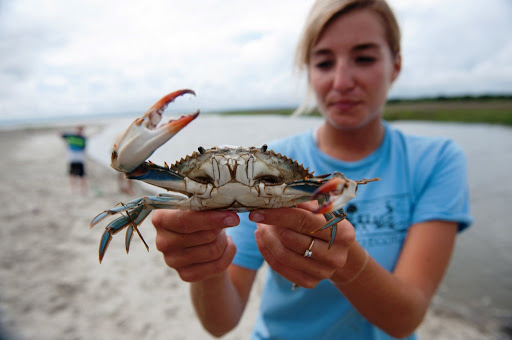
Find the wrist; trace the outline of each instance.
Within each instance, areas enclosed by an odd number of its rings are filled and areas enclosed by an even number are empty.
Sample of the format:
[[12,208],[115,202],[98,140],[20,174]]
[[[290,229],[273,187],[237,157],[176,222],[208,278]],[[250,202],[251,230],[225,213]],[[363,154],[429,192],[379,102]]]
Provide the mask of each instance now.
[[227,272],[227,270],[211,275],[201,280],[198,280],[190,283],[193,285],[209,287],[215,287],[218,285],[222,285],[228,277]]
[[190,291],[193,303],[196,309],[199,314],[202,309],[204,302],[215,298],[218,293],[219,292],[224,290],[225,283],[228,278],[227,272],[223,272],[199,281],[190,282]]
[[335,285],[344,286],[348,285],[356,281],[366,269],[369,263],[370,257],[367,251],[363,248],[359,246],[350,248],[348,255],[347,260],[344,266],[335,272],[331,278],[331,280]]

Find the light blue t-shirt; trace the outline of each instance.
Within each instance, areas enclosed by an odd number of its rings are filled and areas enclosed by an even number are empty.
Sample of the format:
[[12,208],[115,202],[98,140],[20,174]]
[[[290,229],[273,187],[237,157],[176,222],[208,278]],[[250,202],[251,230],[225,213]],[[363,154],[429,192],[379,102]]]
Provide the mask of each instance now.
[[[318,149],[312,131],[272,143],[270,148],[302,163],[317,175],[331,173],[335,171],[344,173],[348,178],[355,180],[366,178],[380,177],[381,181],[359,186],[357,197],[350,201],[345,208],[349,220],[354,226],[357,240],[379,264],[389,271],[393,271],[409,228],[415,223],[431,220],[456,221],[461,231],[471,224],[465,156],[461,149],[449,139],[407,135],[384,123],[386,132],[383,142],[377,150],[362,160],[354,162],[341,161],[328,156]],[[299,288],[293,291],[291,282],[269,269],[261,299],[260,309],[251,339],[362,339],[392,339],[358,313],[331,282],[326,279],[313,289]],[[258,249],[254,238],[255,224],[249,221],[244,213],[239,227],[227,229],[237,247],[234,263],[245,268],[256,270],[262,265],[263,259]],[[414,335],[407,339],[417,339]]]

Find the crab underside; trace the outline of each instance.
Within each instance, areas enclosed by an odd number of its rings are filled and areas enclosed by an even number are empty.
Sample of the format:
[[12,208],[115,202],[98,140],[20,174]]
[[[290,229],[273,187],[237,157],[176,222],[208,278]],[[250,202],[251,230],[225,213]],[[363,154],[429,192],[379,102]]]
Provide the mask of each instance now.
[[118,214],[122,215],[106,226],[99,246],[99,258],[101,262],[113,235],[126,228],[125,248],[128,253],[134,230],[148,247],[137,228],[153,209],[215,210],[230,210],[238,212],[267,208],[293,207],[300,203],[316,199],[320,203],[316,213],[323,213],[327,222],[321,229],[331,228],[330,248],[336,234],[336,224],[347,216],[342,207],[356,195],[358,185],[379,180],[378,178],[355,181],[348,179],[342,174],[338,173],[316,176],[301,165],[285,156],[267,149],[266,145],[259,148],[253,147],[215,147],[208,149],[200,147],[197,151],[172,165],[159,166],[145,160],[158,148],[199,115],[199,111],[159,125],[162,114],[168,104],[178,97],[185,94],[194,94],[193,90],[179,90],[165,96],[152,106],[142,117],[135,120],[115,144],[112,152],[111,167],[124,173],[128,179],[140,180],[168,191],[159,195],[138,198],[105,211],[96,216],[91,222],[91,228],[108,216]]

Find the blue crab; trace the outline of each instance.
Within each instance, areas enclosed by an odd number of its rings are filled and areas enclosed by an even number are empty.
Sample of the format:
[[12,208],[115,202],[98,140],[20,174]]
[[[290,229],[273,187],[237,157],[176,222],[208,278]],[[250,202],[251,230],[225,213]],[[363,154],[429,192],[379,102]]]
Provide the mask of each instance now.
[[140,180],[169,191],[160,195],[138,198],[100,213],[91,222],[91,228],[108,216],[118,214],[122,215],[106,226],[99,247],[99,261],[101,262],[113,235],[126,228],[125,248],[128,253],[134,230],[138,234],[148,250],[149,248],[139,232],[138,227],[153,209],[177,209],[200,210],[222,209],[240,212],[264,208],[293,207],[300,203],[316,199],[320,203],[316,213],[323,213],[327,222],[321,229],[331,228],[330,248],[336,234],[336,224],[347,217],[342,207],[356,196],[358,185],[378,180],[378,178],[353,181],[338,173],[316,176],[301,165],[287,157],[267,149],[266,145],[259,147],[215,147],[208,149],[200,147],[197,151],[172,165],[159,166],[145,160],[159,147],[165,143],[199,115],[199,111],[159,125],[164,110],[174,99],[185,94],[196,94],[191,90],[184,89],[168,94],[155,103],[141,118],[136,119],[114,145],[110,165],[116,170],[124,173],[128,179]]

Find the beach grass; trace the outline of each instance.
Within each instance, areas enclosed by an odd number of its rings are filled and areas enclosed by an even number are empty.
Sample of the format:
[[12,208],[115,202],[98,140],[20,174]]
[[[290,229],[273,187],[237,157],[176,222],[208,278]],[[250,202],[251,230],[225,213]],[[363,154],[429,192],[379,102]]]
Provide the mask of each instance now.
[[[512,98],[498,99],[461,99],[453,98],[454,99],[431,100],[433,99],[411,100],[392,100],[387,103],[384,113],[384,118],[388,121],[406,120],[425,121],[453,122],[462,123],[479,123],[496,124],[512,126]],[[222,112],[222,114],[229,115],[262,115],[266,114],[281,115],[292,115],[294,108],[280,108],[278,109],[244,110]],[[319,111],[314,111],[309,115],[320,115]]]

